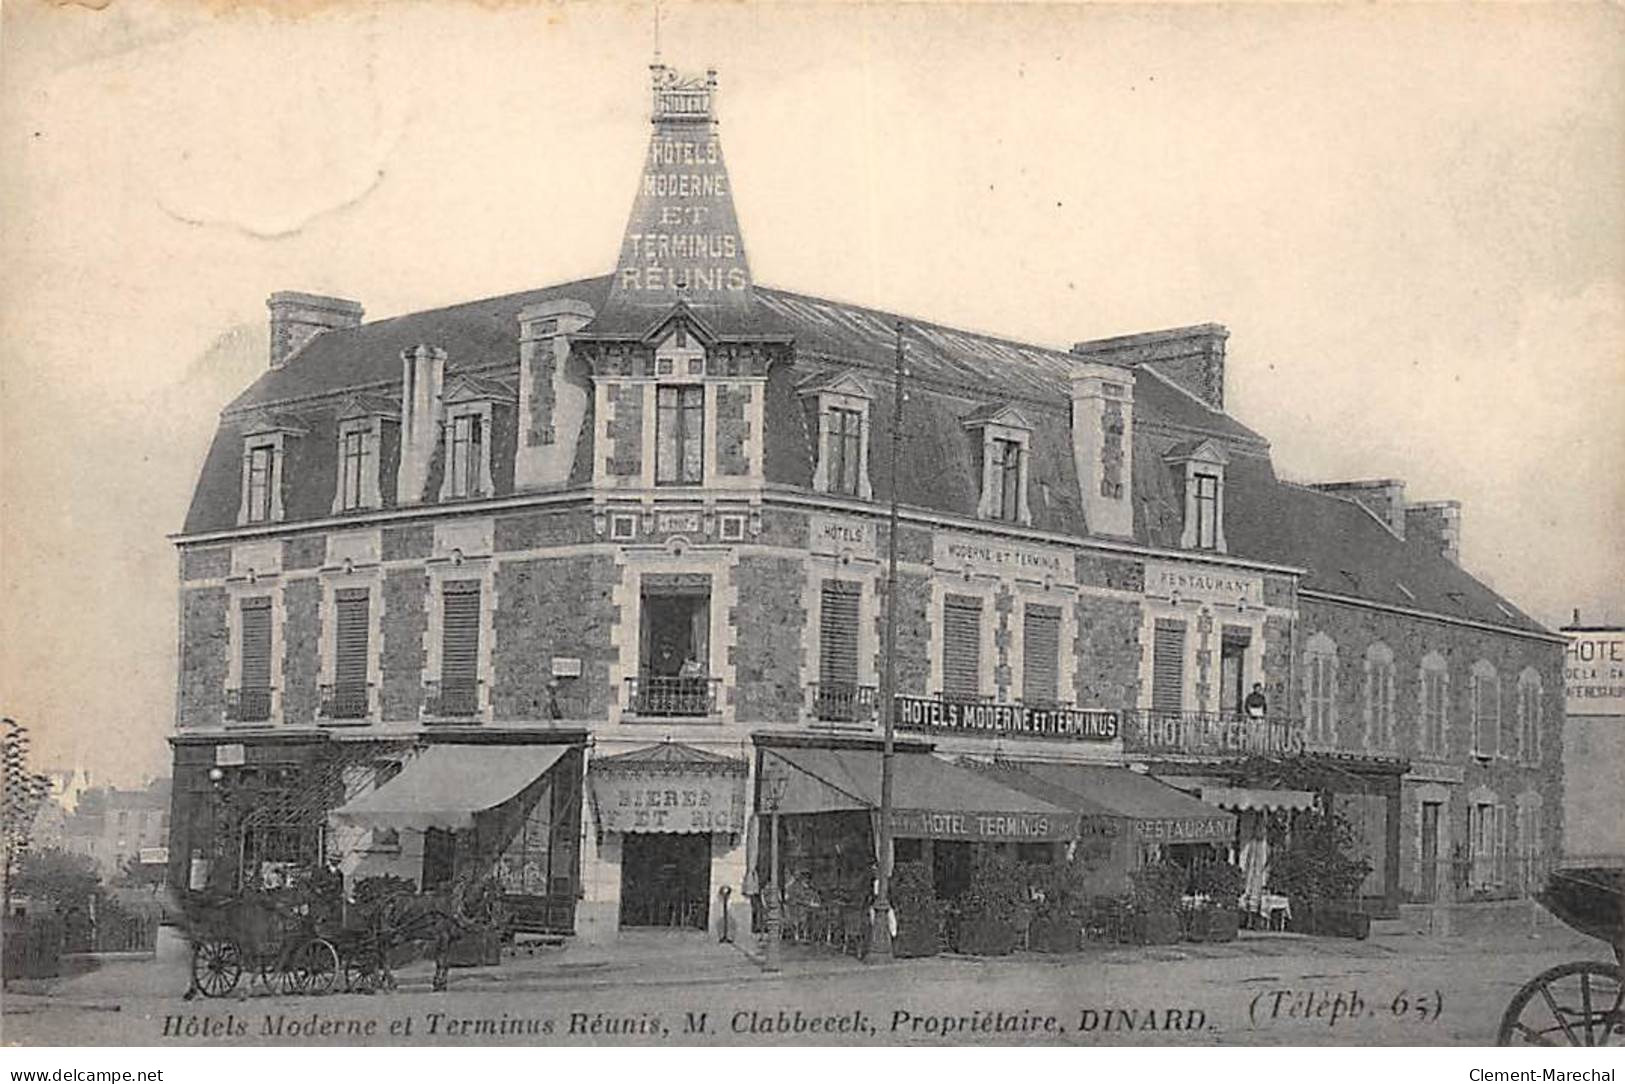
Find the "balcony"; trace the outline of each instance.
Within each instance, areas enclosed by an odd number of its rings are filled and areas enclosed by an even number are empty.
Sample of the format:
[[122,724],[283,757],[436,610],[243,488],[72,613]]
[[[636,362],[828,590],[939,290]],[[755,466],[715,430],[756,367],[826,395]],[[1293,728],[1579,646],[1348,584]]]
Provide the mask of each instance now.
[[715,713],[721,684],[720,678],[706,676],[684,677],[641,676],[626,678],[626,711],[632,715],[644,717],[684,717],[707,716]]
[[424,715],[431,718],[452,720],[477,717],[481,711],[481,681],[469,681],[429,681],[425,683],[426,699]]
[[1123,735],[1125,753],[1166,754],[1202,757],[1237,757],[1253,755],[1295,755],[1304,752],[1305,729],[1302,720],[1276,717],[1258,718],[1210,713],[1170,711],[1132,711],[1124,713]]
[[320,714],[323,719],[345,721],[368,719],[371,714],[371,698],[372,684],[329,684],[321,686]]
[[254,722],[266,722],[270,720],[272,705],[272,690],[268,688],[227,689],[224,717],[227,722],[247,723]]
[[809,710],[813,718],[820,722],[869,725],[876,718],[877,690],[875,686],[841,682],[816,682],[808,684]]

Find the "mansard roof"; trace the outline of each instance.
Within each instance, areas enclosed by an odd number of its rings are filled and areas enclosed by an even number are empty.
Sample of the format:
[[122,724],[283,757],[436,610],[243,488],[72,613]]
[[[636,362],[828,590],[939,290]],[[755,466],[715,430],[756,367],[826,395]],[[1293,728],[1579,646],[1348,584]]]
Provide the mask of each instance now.
[[[1225,533],[1231,556],[1304,568],[1307,588],[1523,630],[1540,630],[1539,624],[1421,541],[1399,539],[1354,501],[1277,480],[1265,438],[1148,367],[1138,367],[1134,389],[1134,538],[1144,544],[1177,549],[1184,511],[1167,457],[1207,446],[1227,458]],[[519,310],[550,299],[578,299],[601,311],[609,291],[609,275],[391,318],[318,335],[282,368],[269,370],[231,404],[204,466],[184,530],[189,534],[232,528],[238,506],[242,416],[272,408],[310,420],[310,431],[289,463],[288,520],[315,519],[330,514],[336,470],[336,428],[329,399],[363,390],[398,395],[402,350],[424,342],[445,348],[450,367],[506,381],[517,377]],[[1070,435],[1070,379],[1078,354],[909,319],[903,327],[910,390],[898,467],[900,503],[937,512],[975,517],[979,479],[964,418],[991,403],[1014,407],[1033,426],[1028,450],[1032,528],[1082,538],[1091,533],[1082,511]],[[810,488],[815,454],[801,394],[811,382],[869,377],[872,440],[882,449],[893,424],[891,386],[899,316],[868,308],[756,285],[743,323],[795,342],[795,371],[776,372],[768,382],[765,466],[768,483]],[[512,432],[494,433],[493,466],[498,497],[512,492]],[[887,473],[876,461],[872,476],[875,501],[889,500]],[[584,481],[585,454],[578,449],[575,481]]]

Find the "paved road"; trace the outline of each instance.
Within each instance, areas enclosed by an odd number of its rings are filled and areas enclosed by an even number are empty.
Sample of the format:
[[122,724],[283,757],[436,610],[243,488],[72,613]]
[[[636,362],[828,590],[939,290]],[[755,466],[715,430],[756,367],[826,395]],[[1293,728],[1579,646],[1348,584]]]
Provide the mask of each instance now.
[[1525,980],[1555,962],[1599,955],[1598,943],[1554,931],[1537,940],[1519,936],[1491,946],[1459,939],[1379,938],[1366,943],[1282,938],[1225,946],[1117,949],[1067,958],[1025,955],[997,960],[940,957],[873,967],[825,957],[797,958],[780,977],[762,975],[754,962],[730,948],[695,942],[633,958],[522,960],[493,971],[455,972],[450,993],[431,994],[421,967],[404,973],[402,989],[388,995],[262,996],[226,1001],[182,1001],[176,964],[123,963],[6,999],[1,1040],[8,1044],[420,1043],[437,1045],[507,1043],[1008,1043],[1366,1045],[1491,1044],[1504,1005]]

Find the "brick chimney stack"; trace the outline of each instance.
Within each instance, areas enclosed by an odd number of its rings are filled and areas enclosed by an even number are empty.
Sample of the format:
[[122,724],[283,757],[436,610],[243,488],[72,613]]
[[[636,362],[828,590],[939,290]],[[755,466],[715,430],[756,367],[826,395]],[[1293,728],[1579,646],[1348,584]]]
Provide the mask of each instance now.
[[1179,386],[1216,411],[1224,410],[1226,344],[1229,333],[1224,326],[1212,323],[1078,342],[1071,351],[1095,361],[1127,368],[1146,367]]
[[1400,539],[1405,539],[1409,507],[1404,500],[1405,483],[1397,478],[1353,481],[1316,483],[1311,488],[1330,494],[1350,499],[1362,505],[1386,525]]
[[281,367],[311,340],[324,331],[357,327],[363,319],[364,309],[360,303],[342,298],[291,291],[279,291],[271,294],[266,303],[270,313],[270,335],[269,366],[274,369]]
[[1459,554],[1461,527],[1461,502],[1456,500],[1409,503],[1404,510],[1408,534],[1413,540],[1429,542],[1446,558],[1459,564]]

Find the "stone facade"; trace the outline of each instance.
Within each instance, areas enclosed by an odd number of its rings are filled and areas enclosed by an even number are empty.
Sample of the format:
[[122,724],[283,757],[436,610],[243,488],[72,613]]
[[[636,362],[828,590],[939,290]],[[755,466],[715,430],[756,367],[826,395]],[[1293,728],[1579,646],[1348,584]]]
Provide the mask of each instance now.
[[316,721],[319,705],[318,676],[320,672],[321,618],[321,583],[312,577],[288,581],[283,588],[285,619],[283,638],[283,721],[289,725],[308,725]]
[[[381,708],[385,720],[418,720],[423,703],[423,677],[425,662],[424,636],[427,628],[426,604],[429,582],[427,574],[420,568],[389,569],[384,576],[381,663],[382,677]],[[384,536],[387,549],[389,535]]]
[[716,433],[718,470],[724,476],[746,476],[750,470],[749,442],[753,439],[748,409],[756,393],[752,386],[723,384],[718,387],[716,395],[717,410]]
[[1142,615],[1139,603],[1080,597],[1075,606],[1077,635],[1074,657],[1077,704],[1082,707],[1117,709],[1139,703],[1141,647],[1139,643]]
[[738,631],[733,660],[735,676],[734,705],[736,718],[766,722],[798,721],[804,713],[800,661],[810,622],[801,602],[801,593],[793,588],[805,578],[805,560],[798,557],[742,557],[732,573],[741,603],[729,616]]
[[[610,633],[617,616],[612,598],[620,573],[608,555],[506,560],[498,566],[495,576],[493,715],[500,720],[545,720],[556,708],[568,718],[607,719],[610,698],[609,671],[618,654]],[[550,696],[551,662],[556,656],[581,660],[581,678],[567,678]]]
[[179,659],[178,724],[181,728],[219,725],[225,706],[225,687],[228,664],[227,593],[222,587],[184,588],[181,597]]

